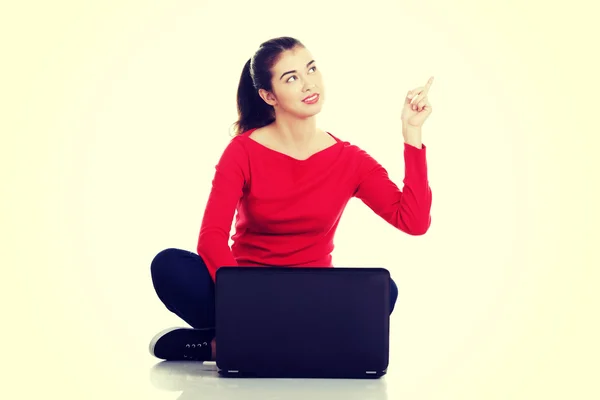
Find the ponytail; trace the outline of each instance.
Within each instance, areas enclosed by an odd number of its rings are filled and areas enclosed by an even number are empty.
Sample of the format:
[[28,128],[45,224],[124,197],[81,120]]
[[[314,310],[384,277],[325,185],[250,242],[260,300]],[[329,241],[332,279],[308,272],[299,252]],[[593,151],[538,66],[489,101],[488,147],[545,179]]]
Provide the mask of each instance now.
[[251,63],[252,59],[249,59],[244,66],[240,79],[237,94],[237,104],[238,120],[234,123],[235,128],[234,133],[238,135],[250,129],[256,128],[268,125],[275,120],[273,107],[266,103],[260,96],[253,80],[251,72]]

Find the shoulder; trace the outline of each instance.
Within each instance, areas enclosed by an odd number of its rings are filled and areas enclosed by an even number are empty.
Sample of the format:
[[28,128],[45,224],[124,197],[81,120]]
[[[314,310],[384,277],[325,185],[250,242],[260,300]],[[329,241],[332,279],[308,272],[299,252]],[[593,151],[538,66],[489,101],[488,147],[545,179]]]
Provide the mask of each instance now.
[[222,158],[248,158],[249,149],[247,145],[249,140],[246,133],[242,133],[231,138],[227,143],[223,151]]
[[362,182],[370,176],[374,175],[387,175],[387,170],[370,154],[368,150],[360,145],[348,140],[344,140],[334,135],[342,144],[342,149],[340,153],[341,163],[344,169],[353,175],[356,180],[356,184]]
[[217,170],[238,170],[244,175],[246,175],[249,169],[249,150],[246,142],[247,138],[242,135],[236,135],[228,141],[219,157],[218,162],[216,166]]
[[376,162],[372,156],[361,146],[348,140],[345,140],[340,137],[333,134],[329,131],[327,131],[330,135],[334,137],[337,141],[341,143],[343,149],[343,153],[346,158],[346,162],[351,161],[360,165]]

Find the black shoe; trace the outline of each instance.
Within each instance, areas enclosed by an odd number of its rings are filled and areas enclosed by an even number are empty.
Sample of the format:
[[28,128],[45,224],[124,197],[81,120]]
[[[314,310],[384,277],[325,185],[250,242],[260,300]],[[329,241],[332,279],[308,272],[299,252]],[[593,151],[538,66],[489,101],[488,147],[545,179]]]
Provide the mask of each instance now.
[[211,342],[215,334],[215,329],[170,328],[159,333],[151,340],[149,348],[151,355],[163,360],[192,361],[210,361],[212,356]]

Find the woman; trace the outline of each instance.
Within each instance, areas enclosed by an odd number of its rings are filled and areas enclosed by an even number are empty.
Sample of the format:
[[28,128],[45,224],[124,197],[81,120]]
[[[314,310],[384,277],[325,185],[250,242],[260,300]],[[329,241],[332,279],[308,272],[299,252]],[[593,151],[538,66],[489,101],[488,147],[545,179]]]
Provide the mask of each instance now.
[[[352,196],[360,199],[380,217],[407,234],[423,235],[430,226],[431,191],[428,182],[425,148],[421,141],[421,126],[432,110],[427,95],[432,79],[427,84],[408,93],[402,113],[402,130],[404,138],[405,179],[402,192],[389,178],[386,170],[363,150],[317,127],[315,118],[324,104],[325,94],[321,73],[310,53],[301,42],[288,36],[264,42],[243,68],[237,95],[238,115],[236,134],[225,149],[218,162],[201,226],[196,253],[179,249],[166,249],[157,254],[151,265],[153,283],[158,296],[168,309],[193,327],[168,329],[156,335],[150,343],[151,354],[161,359],[210,361],[216,358],[215,340],[214,283],[217,268],[231,266],[331,267],[334,234],[344,209]],[[397,287],[392,280],[390,298],[392,311],[397,297]],[[235,229],[231,249],[228,243],[232,220],[237,210]],[[361,91],[352,94],[362,97]]]

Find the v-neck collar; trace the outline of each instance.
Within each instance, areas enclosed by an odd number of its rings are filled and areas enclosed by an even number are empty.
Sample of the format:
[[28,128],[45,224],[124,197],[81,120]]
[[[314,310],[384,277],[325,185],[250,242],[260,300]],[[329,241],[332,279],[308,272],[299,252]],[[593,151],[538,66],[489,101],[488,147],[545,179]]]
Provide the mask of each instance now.
[[267,151],[299,163],[307,162],[317,157],[322,154],[324,154],[340,145],[343,142],[338,138],[329,132],[324,131],[329,135],[337,142],[325,148],[314,153],[305,159],[299,159],[287,154],[271,148],[251,138],[250,139],[250,134],[258,128],[253,128],[241,134],[242,136],[254,145]]

